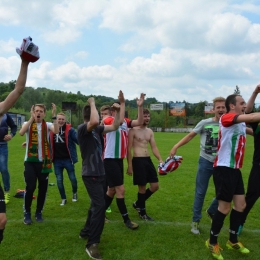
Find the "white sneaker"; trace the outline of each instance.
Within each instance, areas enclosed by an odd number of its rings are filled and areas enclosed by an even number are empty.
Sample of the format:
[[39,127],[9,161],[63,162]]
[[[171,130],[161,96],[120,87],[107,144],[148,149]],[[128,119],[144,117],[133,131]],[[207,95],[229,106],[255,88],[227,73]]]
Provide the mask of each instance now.
[[192,227],[191,231],[192,233],[198,235],[196,234],[200,234],[199,227],[199,222],[192,222],[191,228]]
[[67,202],[67,200],[66,199],[62,199],[62,201],[60,205],[60,206],[64,206]]
[[76,202],[78,200],[77,193],[74,193],[73,195],[72,202]]

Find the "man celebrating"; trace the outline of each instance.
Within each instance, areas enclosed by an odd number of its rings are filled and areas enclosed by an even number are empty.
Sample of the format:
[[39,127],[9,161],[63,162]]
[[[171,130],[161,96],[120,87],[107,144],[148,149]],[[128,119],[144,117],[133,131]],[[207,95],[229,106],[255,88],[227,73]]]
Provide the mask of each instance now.
[[[148,109],[144,109],[143,114],[144,120],[142,125],[133,128],[129,130],[128,141],[128,151],[127,155],[128,165],[127,174],[132,175],[133,173],[133,181],[134,185],[138,185],[138,192],[137,196],[138,200],[133,204],[134,208],[138,211],[140,218],[147,221],[153,221],[153,219],[149,216],[146,213],[145,201],[155,192],[159,189],[158,181],[157,172],[152,162],[150,157],[148,148],[148,144],[150,144],[154,156],[158,159],[159,163],[163,163],[161,156],[155,142],[153,131],[147,127],[150,121],[150,113]],[[150,182],[150,187],[146,189],[146,184]],[[133,159],[131,153],[133,148]]]
[[37,179],[38,181],[38,188],[37,205],[36,209],[35,216],[37,222],[43,222],[42,212],[46,196],[48,184],[48,176],[51,171],[52,173],[52,164],[49,140],[50,130],[55,134],[59,133],[59,128],[57,123],[56,110],[56,106],[52,102],[52,118],[55,123],[45,122],[44,118],[46,114],[46,109],[45,105],[41,104],[37,104],[32,106],[31,111],[31,117],[28,121],[24,123],[19,133],[22,137],[26,133],[26,149],[24,167],[24,176],[26,184],[26,191],[24,199],[24,224],[28,225],[32,224],[31,213],[31,208],[33,193],[36,189]]
[[[121,90],[118,97],[120,104],[120,126],[118,130],[109,133],[105,135],[104,163],[106,173],[108,188],[106,196],[106,209],[110,206],[115,195],[118,208],[120,212],[126,227],[132,230],[138,228],[138,224],[135,223],[130,220],[125,202],[124,196],[125,192],[124,184],[123,159],[126,158],[127,153],[128,135],[128,128],[141,125],[143,122],[143,105],[145,94],[141,93],[140,98],[137,98],[138,114],[138,120],[131,120],[125,117],[125,101],[124,96]],[[114,120],[115,112],[112,106],[111,109],[112,117],[106,117],[103,121],[104,126],[111,125]]]
[[[214,215],[210,231],[210,237],[206,242],[206,246],[210,251],[213,257],[219,260],[223,260],[218,242],[218,238],[226,216],[230,213],[230,216],[229,239],[226,244],[227,248],[237,251],[243,254],[248,254],[249,250],[240,242],[238,240],[237,233],[243,216],[243,212],[246,206],[244,186],[242,176],[240,169],[243,165],[244,156],[246,141],[246,123],[260,122],[260,113],[245,114],[246,108],[246,104],[242,96],[234,94],[226,97],[225,105],[227,112],[220,118],[219,127],[218,151],[214,163],[213,176],[217,199],[219,204],[217,212]],[[232,210],[230,211],[232,200],[234,204]]]
[[99,117],[98,112],[95,106],[95,102],[93,97],[88,99],[88,104],[83,109],[84,123],[78,126],[78,141],[80,148],[82,160],[82,179],[90,198],[91,204],[88,213],[87,219],[84,227],[80,233],[80,237],[87,237],[88,241],[86,245],[86,251],[92,259],[102,259],[98,249],[98,246],[104,225],[105,213],[105,204],[104,195],[106,186],[105,175],[105,171],[102,159],[102,151],[101,136],[108,132],[115,131],[119,126],[119,114],[120,106],[117,104],[113,105],[113,109],[117,110],[113,124],[108,126],[99,125]]
[[[222,115],[226,112],[225,103],[225,98],[221,97],[217,97],[213,99],[213,109],[214,113],[215,113],[213,117],[201,120],[194,128],[191,132],[184,137],[177,143],[173,147],[170,152],[170,156],[172,157],[177,154],[177,149],[187,144],[198,134],[200,135],[200,154],[197,173],[196,178],[195,190],[195,194],[193,206],[193,210],[192,225],[191,232],[194,234],[200,234],[199,225],[200,221],[202,217],[202,209],[204,201],[208,187],[209,181],[213,173],[213,164],[216,154],[218,142],[219,120]],[[207,211],[208,216],[213,216],[217,209],[218,205],[218,202],[215,198]]]

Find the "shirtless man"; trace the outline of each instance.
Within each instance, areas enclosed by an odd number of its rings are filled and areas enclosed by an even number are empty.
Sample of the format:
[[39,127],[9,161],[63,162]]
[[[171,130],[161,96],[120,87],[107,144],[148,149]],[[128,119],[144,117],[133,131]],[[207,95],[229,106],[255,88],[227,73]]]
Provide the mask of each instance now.
[[[127,174],[131,176],[133,173],[133,184],[138,186],[137,201],[133,203],[133,207],[137,210],[141,219],[148,221],[154,221],[151,217],[146,214],[145,201],[155,192],[159,189],[158,179],[156,170],[149,155],[148,144],[150,144],[154,156],[158,159],[159,163],[164,163],[161,157],[155,142],[153,131],[147,127],[150,121],[150,113],[148,109],[143,109],[143,116],[144,120],[142,125],[133,128],[129,130],[128,143],[128,152],[127,156],[128,164]],[[150,182],[150,187],[146,189],[146,184]],[[133,159],[132,156],[132,148],[133,150]]]

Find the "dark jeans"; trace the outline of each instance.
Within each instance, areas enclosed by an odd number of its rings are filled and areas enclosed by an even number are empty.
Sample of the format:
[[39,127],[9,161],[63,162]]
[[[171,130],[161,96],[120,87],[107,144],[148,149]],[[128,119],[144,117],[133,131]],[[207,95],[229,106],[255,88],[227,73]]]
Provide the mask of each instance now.
[[75,174],[75,170],[74,165],[71,160],[71,159],[67,158],[69,159],[55,159],[54,164],[54,169],[57,181],[57,185],[62,199],[66,199],[66,195],[65,190],[63,183],[63,170],[66,169],[69,178],[72,186],[72,190],[73,194],[76,193],[77,193],[77,180]]
[[82,178],[90,198],[90,207],[88,211],[88,214],[84,230],[88,231],[88,237],[87,247],[91,245],[91,244],[98,243],[100,242],[100,238],[104,227],[105,213],[105,205],[104,192],[106,183],[105,178],[105,176],[92,177],[86,176],[82,176]]
[[[196,179],[196,184],[194,201],[193,208],[193,217],[192,221],[195,222],[199,222],[202,217],[202,209],[208,186],[209,181],[213,173],[213,163],[200,156],[199,161]],[[218,205],[218,200],[214,199],[211,204],[209,210],[209,212],[213,214],[217,211]]]
[[26,191],[24,199],[24,208],[25,212],[31,212],[31,207],[33,194],[36,188],[37,181],[38,179],[38,190],[37,203],[36,212],[38,213],[42,212],[46,197],[48,185],[48,175],[50,174],[42,173],[41,174],[42,168],[42,162],[24,162],[25,169],[24,170],[24,175],[26,186]]
[[4,191],[9,191],[10,189],[10,175],[8,169],[8,148],[7,144],[0,144],[0,171],[2,175],[2,176]]

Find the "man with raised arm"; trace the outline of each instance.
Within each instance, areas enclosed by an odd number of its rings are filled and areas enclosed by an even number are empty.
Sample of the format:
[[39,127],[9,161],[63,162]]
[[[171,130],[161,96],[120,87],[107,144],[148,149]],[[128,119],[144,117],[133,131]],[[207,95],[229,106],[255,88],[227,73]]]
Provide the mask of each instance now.
[[[133,184],[138,186],[137,201],[133,203],[133,207],[137,210],[141,219],[148,221],[154,221],[146,212],[146,208],[145,203],[148,198],[156,192],[159,188],[157,172],[153,164],[149,153],[148,144],[150,144],[152,152],[157,159],[158,159],[159,163],[163,163],[163,162],[156,144],[153,131],[148,127],[150,120],[150,111],[144,108],[143,113],[144,120],[142,125],[133,128],[129,130],[128,143],[128,150],[127,157],[128,163],[127,174],[132,175],[133,173]],[[150,187],[146,188],[146,183],[150,183]],[[133,151],[133,157],[132,154],[132,149]]]
[[[141,93],[140,98],[136,98],[138,109],[138,116],[137,120],[131,120],[125,117],[125,101],[123,92],[120,90],[118,98],[121,107],[120,112],[120,126],[118,130],[105,135],[104,163],[106,173],[108,188],[106,196],[106,209],[110,206],[115,195],[116,195],[116,202],[126,227],[132,230],[138,228],[138,224],[135,223],[130,220],[125,202],[124,196],[125,192],[124,183],[124,171],[123,160],[127,155],[128,133],[128,128],[141,125],[143,122],[143,105],[145,94]],[[114,120],[114,116],[115,112],[112,106],[111,111],[112,116],[109,116],[103,119],[103,125],[111,125]]]
[[[246,206],[244,185],[242,175],[240,169],[243,165],[244,156],[246,141],[246,123],[260,122],[260,113],[245,114],[247,105],[241,95],[233,94],[226,97],[225,105],[227,112],[220,118],[219,125],[218,146],[217,155],[214,162],[213,176],[218,204],[218,209],[213,218],[210,231],[210,238],[206,241],[206,245],[213,257],[219,260],[223,260],[220,247],[218,243],[219,234],[223,226],[226,217],[230,212],[229,239],[226,244],[227,248],[234,250],[243,254],[248,254],[249,250],[240,242],[238,240],[238,230],[243,216],[243,212]],[[231,204],[233,201],[233,206],[231,210]]]
[[102,148],[101,139],[102,135],[112,131],[116,131],[119,126],[119,116],[120,106],[115,103],[112,107],[116,112],[114,120],[111,125],[99,125],[99,116],[95,105],[95,101],[93,97],[88,99],[88,104],[83,109],[83,113],[84,123],[78,126],[78,141],[80,148],[82,160],[82,178],[90,199],[90,206],[86,222],[84,227],[80,232],[80,237],[88,239],[86,246],[86,251],[92,259],[102,259],[98,249],[98,245],[100,242],[100,238],[103,230],[105,217],[105,201],[104,197],[106,188],[106,180],[105,171],[102,158]]

